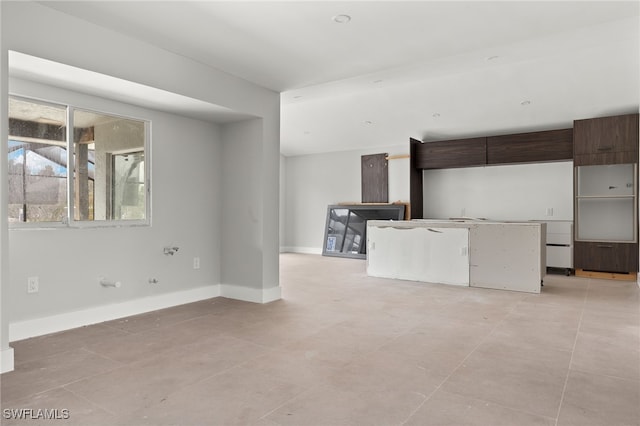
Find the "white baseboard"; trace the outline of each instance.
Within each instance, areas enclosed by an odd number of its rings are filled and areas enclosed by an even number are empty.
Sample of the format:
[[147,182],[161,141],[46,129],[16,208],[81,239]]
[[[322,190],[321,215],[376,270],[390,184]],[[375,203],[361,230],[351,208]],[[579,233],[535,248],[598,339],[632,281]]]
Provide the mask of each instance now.
[[[281,287],[278,286],[266,289],[253,288],[235,285],[223,284],[203,287],[140,298],[124,302],[89,308],[81,310],[32,319],[14,322],[9,324],[9,338],[10,342],[62,331],[130,316],[220,296],[235,299],[257,303],[266,303],[281,299]],[[2,352],[2,367],[4,372],[6,358],[7,367],[13,369],[13,348],[11,352],[6,354]]]
[[10,372],[14,370],[14,349],[10,347],[4,350],[0,351],[0,373]]
[[281,248],[281,253],[289,253],[312,254],[316,254],[321,255],[322,253],[322,248],[312,247],[285,246]]
[[134,299],[129,301],[101,306],[39,318],[14,322],[9,324],[9,341],[15,341],[61,331],[143,313],[220,296],[220,285],[211,285],[187,290]]
[[257,303],[267,303],[281,299],[281,287],[278,286],[266,289],[253,288],[236,285],[221,284],[221,296],[223,297],[246,301]]

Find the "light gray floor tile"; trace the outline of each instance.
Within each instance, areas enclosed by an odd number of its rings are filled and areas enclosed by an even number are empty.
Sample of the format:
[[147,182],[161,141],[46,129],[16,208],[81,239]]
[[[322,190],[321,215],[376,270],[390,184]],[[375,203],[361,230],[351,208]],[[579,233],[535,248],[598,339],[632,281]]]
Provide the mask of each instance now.
[[505,407],[495,403],[442,391],[438,391],[407,420],[403,425],[412,426],[514,426],[518,425],[537,426],[555,426],[555,419],[539,416]]
[[460,368],[455,371],[442,387],[445,391],[491,402],[513,409],[544,417],[556,417],[560,403],[566,378],[567,367],[529,358],[517,358],[508,354],[487,356],[481,352],[474,352],[464,363]]
[[568,382],[558,420],[558,426],[634,426],[640,424],[640,382],[633,380],[628,380],[594,374],[572,371],[569,376]]
[[[309,426],[376,425],[453,425],[494,426],[639,425],[640,393],[640,290],[636,283],[547,275],[541,295],[366,277],[366,261],[309,255],[282,254],[280,274],[283,300],[262,305],[220,297],[13,343],[17,370],[0,376],[3,409],[70,409],[69,421],[51,420],[50,424],[101,425],[249,425],[264,426],[295,425]],[[2,424],[49,424],[43,421],[26,422],[2,418]]]

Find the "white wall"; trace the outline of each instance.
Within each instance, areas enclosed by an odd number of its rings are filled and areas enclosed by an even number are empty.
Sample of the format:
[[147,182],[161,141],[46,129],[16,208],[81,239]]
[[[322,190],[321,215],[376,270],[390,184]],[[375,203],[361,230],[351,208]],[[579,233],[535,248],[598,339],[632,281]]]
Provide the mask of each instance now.
[[[424,210],[424,217],[441,219],[462,216],[502,220],[573,220],[573,162],[563,162],[475,167],[455,169],[427,170],[423,172]],[[547,216],[547,208],[553,208],[553,216]]]
[[[562,162],[495,166],[423,171],[424,193],[424,216],[428,218],[446,218],[462,216],[481,217],[498,220],[573,220],[573,162]],[[378,149],[286,157],[283,162],[285,171],[284,236],[282,251],[310,253],[321,253],[327,205],[342,202],[359,202],[361,197],[360,160],[362,155],[387,152],[391,155],[405,154],[408,150],[408,143],[406,147],[398,146]],[[389,160],[389,201],[409,201],[409,159]],[[553,208],[553,216],[547,216],[547,208]]]
[[[9,281],[9,259],[8,228],[8,193],[4,188],[8,185],[6,161],[0,161],[0,261],[0,373],[13,370],[14,366],[13,349],[9,347],[9,309],[11,302],[7,297],[3,297],[4,287]],[[8,104],[7,100],[8,92],[8,54],[6,46],[6,38],[0,33],[0,123],[8,123]],[[6,141],[8,137],[8,126],[0,125],[0,140]],[[8,147],[6,143],[0,143],[0,158],[6,159]],[[4,23],[4,10],[2,2],[0,2],[0,24]]]
[[[262,239],[261,234],[262,224],[259,219],[262,208],[259,198],[261,191],[259,160],[261,153],[260,135],[262,126],[261,120],[255,120],[224,125],[222,133],[224,158],[235,160],[222,163],[222,174],[226,182],[234,184],[224,186],[224,195],[223,218],[239,218],[239,227],[223,226],[222,232],[224,244],[221,261],[226,265],[222,277],[222,283],[233,283],[247,287],[261,286]],[[246,166],[237,167],[239,163]]]
[[[152,226],[90,229],[43,229],[39,230],[13,229],[9,232],[9,254],[10,273],[8,285],[3,286],[3,296],[11,300],[9,320],[15,322],[163,293],[179,291],[201,286],[216,285],[220,282],[221,270],[220,260],[222,179],[222,146],[219,125],[132,106],[21,80],[10,79],[10,92],[26,96],[33,96],[56,102],[69,102],[75,106],[150,120],[152,128],[151,159],[152,171]],[[97,283],[100,276],[123,282],[121,289],[104,289]],[[26,284],[28,276],[39,276],[40,293],[26,294]],[[178,246],[181,250],[174,256],[163,255],[163,246]],[[191,265],[195,255],[201,258],[201,268],[195,271]],[[148,278],[156,278],[160,283],[152,285],[148,283]]]
[[[282,250],[307,253],[321,253],[328,205],[343,202],[361,202],[361,155],[384,153],[391,155],[408,155],[408,142],[406,146],[394,146],[352,151],[346,151],[321,154],[285,157],[284,166],[286,171],[284,220],[285,234]],[[389,160],[389,201],[409,202],[409,158]]]
[[280,213],[279,218],[279,241],[280,251],[285,245],[285,226],[286,222],[285,217],[286,183],[286,157],[281,154],[280,157],[279,195],[279,209]]
[[[16,306],[13,314],[24,318],[45,315],[100,303],[105,306],[120,298],[135,302],[139,296],[155,291],[165,295],[170,294],[164,284],[172,287],[217,284],[225,269],[219,249],[229,243],[221,233],[221,228],[240,229],[245,226],[242,216],[219,217],[219,207],[237,192],[250,193],[251,197],[242,199],[239,209],[244,211],[252,205],[259,205],[256,213],[259,253],[244,252],[253,268],[256,293],[248,295],[251,300],[262,301],[279,297],[278,279],[279,129],[280,121],[279,94],[178,55],[48,8],[45,3],[25,2],[1,2],[1,74],[0,122],[7,122],[7,51],[12,50],[169,91],[262,118],[262,128],[253,143],[261,146],[260,154],[248,162],[235,156],[225,159],[221,148],[222,138],[212,126],[145,110],[154,121],[152,202],[154,207],[152,227],[135,229],[40,231],[18,234],[12,230],[10,245],[5,221],[0,229],[2,307]],[[124,281],[123,288],[108,294],[96,293],[92,285],[98,272]],[[236,182],[220,178],[222,164],[240,169],[251,168],[257,171],[252,180]],[[39,274],[42,291],[29,300],[22,291],[25,274]],[[3,313],[0,334],[0,350],[4,356],[9,352],[9,322],[14,320]],[[244,284],[244,277],[227,273],[225,282],[229,285],[227,296],[243,298],[246,294],[232,292],[234,284]],[[0,162],[0,189],[6,218],[6,162]],[[157,252],[166,244],[182,246],[180,253],[170,259]],[[153,290],[138,283],[151,275],[159,275],[160,285]],[[201,166],[207,163],[207,172],[194,167],[176,169],[175,162],[179,158]],[[180,150],[168,142],[192,140],[193,151]],[[196,252],[202,259],[202,268],[197,273],[189,268]],[[45,258],[39,271],[29,258],[34,259],[32,249]],[[261,193],[252,192],[250,186],[260,181]],[[187,180],[199,186],[187,191],[183,185]],[[6,126],[0,126],[0,138],[6,140]],[[56,303],[43,300],[48,291]],[[207,192],[205,201],[198,199],[201,192]],[[233,140],[225,139],[223,144],[233,144]],[[0,153],[6,155],[6,145]]]

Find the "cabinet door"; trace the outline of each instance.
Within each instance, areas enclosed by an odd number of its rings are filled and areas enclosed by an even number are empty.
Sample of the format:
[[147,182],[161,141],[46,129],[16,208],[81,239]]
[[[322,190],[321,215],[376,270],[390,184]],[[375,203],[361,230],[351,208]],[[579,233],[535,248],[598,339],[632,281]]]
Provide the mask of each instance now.
[[417,146],[416,159],[415,167],[421,169],[434,169],[464,167],[482,165],[486,165],[486,137],[476,138],[423,143]]
[[579,198],[576,203],[575,209],[576,220],[577,224],[576,229],[576,240],[632,242],[636,242],[635,203],[635,197],[614,197],[612,198]]
[[387,153],[378,154],[366,155],[361,156],[361,199],[363,203],[388,203],[388,166]]
[[572,129],[556,130],[488,137],[487,140],[487,164],[498,164],[519,163],[570,160],[573,158],[573,133]]
[[532,224],[506,224],[484,225],[473,226],[469,229],[470,265],[470,287],[477,287],[539,293],[541,281],[546,270],[545,242],[546,224],[542,223]]
[[638,243],[617,243],[595,242],[580,242],[576,241],[574,247],[574,267],[578,269],[608,272],[620,272],[625,273],[638,271]]
[[636,162],[638,153],[638,114],[624,115],[574,121],[574,161],[576,165],[599,164],[608,164],[631,163]]
[[467,228],[444,228],[408,227],[396,228],[389,226],[377,226],[369,224],[367,228],[367,272],[369,276],[465,286],[469,286],[469,260],[468,256],[469,232]]
[[636,164],[615,164],[613,165],[597,165],[579,166],[575,168],[575,202],[574,209],[576,221],[576,240],[586,242],[590,241],[625,242],[637,242],[637,226],[636,213],[637,209],[636,194]]

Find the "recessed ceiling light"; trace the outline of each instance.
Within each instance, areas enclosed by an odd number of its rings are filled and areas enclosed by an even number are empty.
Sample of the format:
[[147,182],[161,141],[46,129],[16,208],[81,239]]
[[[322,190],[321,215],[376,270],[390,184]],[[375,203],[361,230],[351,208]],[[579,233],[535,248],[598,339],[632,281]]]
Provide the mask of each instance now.
[[340,14],[332,17],[332,19],[334,22],[342,24],[350,22],[351,18],[351,16],[344,14]]
[[490,56],[485,59],[488,61],[493,61],[498,59],[500,57],[496,55],[493,56]]
[[308,131],[304,131],[305,136],[306,135],[308,135],[312,132]]
[[531,101],[529,100],[525,100],[521,102],[522,107],[523,106],[527,106],[531,104]]
[[433,113],[432,116],[434,118],[439,118],[440,116],[440,114],[438,113]]
[[374,80],[373,83],[376,84],[380,83],[384,80],[380,79],[376,79],[378,80]]
[[302,95],[297,95],[292,98],[294,99],[299,99],[303,97]]
[[364,124],[368,125],[372,125],[374,123],[371,121],[367,120],[363,122],[365,123]]

